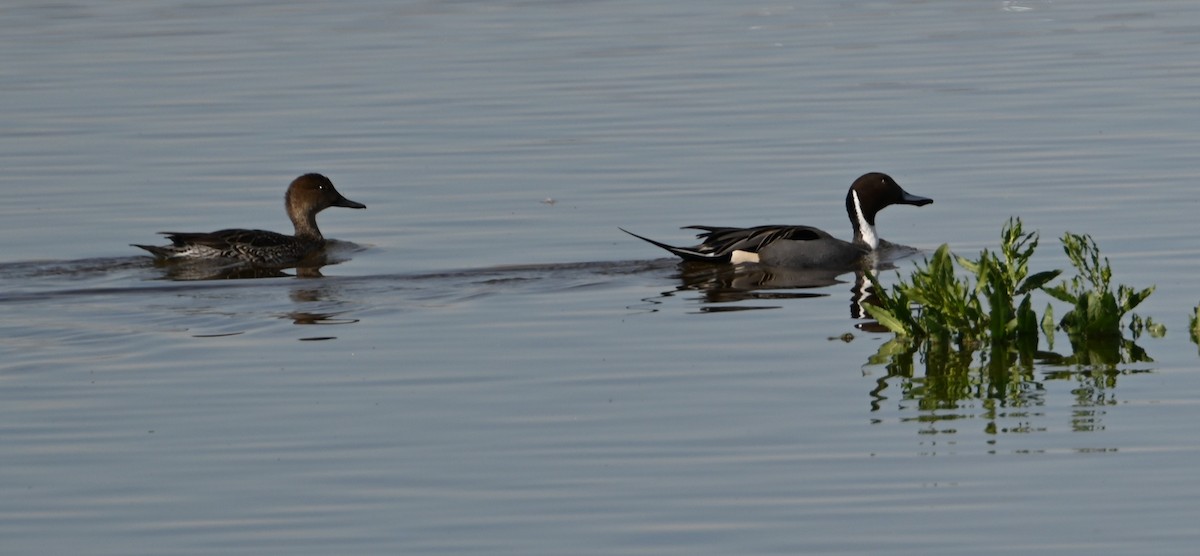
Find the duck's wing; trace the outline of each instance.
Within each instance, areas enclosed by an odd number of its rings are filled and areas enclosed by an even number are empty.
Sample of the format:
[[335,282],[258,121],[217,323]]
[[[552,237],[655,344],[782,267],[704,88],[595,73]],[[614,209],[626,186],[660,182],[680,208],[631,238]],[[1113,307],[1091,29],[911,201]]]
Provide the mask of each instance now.
[[701,230],[697,237],[702,243],[695,247],[697,251],[727,254],[737,251],[758,252],[766,246],[774,242],[783,240],[802,241],[812,241],[830,238],[829,234],[815,227],[795,225],[765,225],[748,228],[697,226],[688,226],[683,229]]
[[284,246],[295,243],[296,239],[292,236],[264,230],[240,229],[226,229],[213,232],[201,233],[159,232],[173,242],[176,247],[201,246],[219,250],[224,250],[239,246],[254,248],[268,248]]
[[805,226],[767,225],[750,228],[691,226],[683,228],[702,230],[697,236],[702,242],[698,245],[691,247],[676,247],[641,236],[620,228],[623,232],[659,247],[688,261],[726,263],[730,262],[735,251],[757,252],[766,245],[781,240],[810,241],[830,237],[827,233],[817,228]]
[[300,258],[316,245],[300,241],[295,237],[263,230],[235,229],[226,229],[205,233],[162,232],[173,244],[156,249],[147,249],[160,258],[186,260],[205,260],[226,259],[261,264],[280,264]]

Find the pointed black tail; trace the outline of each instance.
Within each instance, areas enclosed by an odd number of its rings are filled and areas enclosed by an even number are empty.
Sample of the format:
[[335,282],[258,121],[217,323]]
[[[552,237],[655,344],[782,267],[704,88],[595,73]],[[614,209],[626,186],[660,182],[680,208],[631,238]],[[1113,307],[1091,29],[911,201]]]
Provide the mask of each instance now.
[[687,261],[715,263],[726,263],[730,262],[730,254],[720,255],[700,252],[692,249],[676,247],[632,233],[622,228],[618,229],[634,237],[654,245],[667,251]]

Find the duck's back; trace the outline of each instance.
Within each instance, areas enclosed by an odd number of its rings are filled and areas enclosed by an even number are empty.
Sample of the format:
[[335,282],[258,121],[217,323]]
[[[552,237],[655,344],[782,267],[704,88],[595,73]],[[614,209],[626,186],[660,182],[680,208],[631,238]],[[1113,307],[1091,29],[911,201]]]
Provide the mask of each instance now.
[[224,229],[208,233],[162,232],[173,244],[162,247],[137,245],[157,256],[166,259],[213,260],[227,259],[263,264],[283,264],[296,261],[321,248],[323,240],[311,240],[264,230],[244,229]]
[[703,242],[694,249],[699,252],[724,256],[744,252],[753,254],[748,260],[771,266],[799,268],[853,268],[870,251],[866,247],[838,239],[818,228],[800,225],[767,225],[748,228],[693,226],[687,228],[703,230],[698,236]]
[[826,232],[815,227],[790,225],[768,225],[746,228],[702,226],[693,225],[684,228],[702,230],[697,236],[702,242],[699,249],[717,252],[727,252],[731,250],[748,250],[757,251],[761,247],[780,240],[812,241],[832,237]]

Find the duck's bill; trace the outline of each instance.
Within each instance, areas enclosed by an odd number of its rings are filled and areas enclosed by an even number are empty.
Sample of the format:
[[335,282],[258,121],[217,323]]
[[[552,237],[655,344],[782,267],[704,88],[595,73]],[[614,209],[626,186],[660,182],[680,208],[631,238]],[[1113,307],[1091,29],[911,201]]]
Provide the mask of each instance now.
[[331,204],[332,206],[356,209],[365,209],[367,205],[360,203],[356,202],[343,197]]
[[922,206],[933,203],[933,199],[910,194],[903,191],[900,203],[918,206]]

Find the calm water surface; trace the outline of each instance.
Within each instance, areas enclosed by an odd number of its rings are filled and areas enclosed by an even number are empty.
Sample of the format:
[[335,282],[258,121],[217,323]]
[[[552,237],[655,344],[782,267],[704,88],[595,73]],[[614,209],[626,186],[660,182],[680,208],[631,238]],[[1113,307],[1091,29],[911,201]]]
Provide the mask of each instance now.
[[[1199,541],[1200,355],[1187,334],[1187,316],[1197,302],[1195,154],[1200,143],[1200,5],[1157,2],[847,2],[791,5],[717,2],[371,2],[340,6],[305,2],[15,3],[0,10],[0,391],[0,545],[4,554],[963,554],[1191,554]],[[806,223],[849,236],[841,202],[851,179],[882,170],[935,205],[891,208],[878,219],[884,237],[927,250],[946,242],[963,255],[996,245],[1001,223],[1014,214],[1043,234],[1039,268],[1066,266],[1055,239],[1067,230],[1095,236],[1121,283],[1159,288],[1139,311],[1168,325],[1167,337],[1138,341],[1151,360],[1105,368],[1042,362],[1023,372],[940,376],[919,358],[907,369],[875,357],[889,337],[856,328],[853,274],[816,288],[743,289],[707,286],[616,226],[679,244],[691,238],[678,226]],[[368,211],[329,210],[320,216],[325,234],[358,245],[318,278],[182,281],[131,248],[162,230],[201,231],[233,226],[288,230],[280,200],[290,178],[323,171]]]

